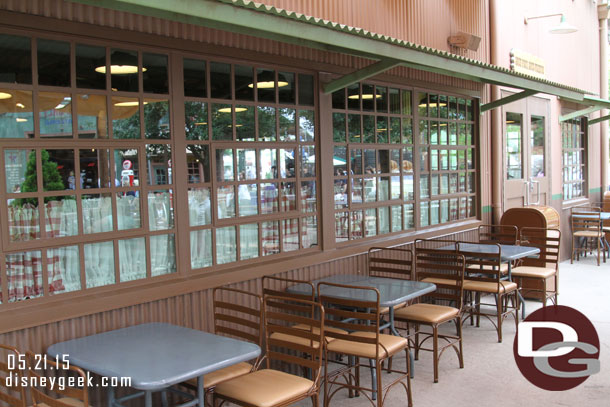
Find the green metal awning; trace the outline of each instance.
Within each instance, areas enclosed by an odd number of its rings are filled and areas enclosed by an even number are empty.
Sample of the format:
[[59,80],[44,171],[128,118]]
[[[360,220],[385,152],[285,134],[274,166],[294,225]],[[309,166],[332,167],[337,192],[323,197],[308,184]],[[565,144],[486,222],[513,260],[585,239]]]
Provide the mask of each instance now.
[[[580,104],[588,106],[589,107],[564,115],[560,116],[559,121],[561,122],[573,119],[574,118],[585,115],[604,109],[610,109],[610,100],[602,99],[595,97],[585,95],[582,100],[575,100],[566,98],[566,100]],[[589,126],[605,121],[610,120],[610,115],[607,115],[588,121]]]
[[545,93],[582,102],[590,92],[532,76],[513,72],[505,68],[383,35],[357,28],[246,0],[68,0],[73,2],[154,17],[183,23],[196,25],[328,51],[337,52],[370,59],[376,61],[367,67],[324,85],[324,93],[329,93],[397,66],[403,66],[473,81],[522,89],[528,94]]

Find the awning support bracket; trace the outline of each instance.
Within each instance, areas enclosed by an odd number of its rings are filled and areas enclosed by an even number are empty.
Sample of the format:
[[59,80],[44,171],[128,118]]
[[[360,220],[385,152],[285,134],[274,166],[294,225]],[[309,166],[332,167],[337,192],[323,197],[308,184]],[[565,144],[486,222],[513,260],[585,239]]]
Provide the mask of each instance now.
[[400,65],[400,61],[388,59],[383,59],[366,67],[337,79],[323,85],[323,91],[325,94],[329,94],[333,92],[344,88],[350,85],[361,81]]
[[610,115],[605,115],[607,116],[604,116],[591,120],[588,122],[589,126],[605,121],[610,120]]
[[482,114],[485,112],[499,107],[522,99],[533,95],[540,92],[533,90],[526,89],[521,92],[484,104],[480,106],[480,113]]
[[563,115],[559,117],[559,122],[562,122],[570,120],[580,116],[584,116],[602,109],[604,107],[598,106],[591,106],[591,107]]

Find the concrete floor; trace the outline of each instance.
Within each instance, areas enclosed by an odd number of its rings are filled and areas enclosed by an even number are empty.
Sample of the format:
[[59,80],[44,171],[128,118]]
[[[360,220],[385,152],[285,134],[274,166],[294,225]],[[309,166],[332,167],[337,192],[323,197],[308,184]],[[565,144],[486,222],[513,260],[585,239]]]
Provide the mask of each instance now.
[[[504,343],[498,343],[496,331],[489,321],[483,319],[479,328],[464,324],[464,369],[459,369],[456,353],[448,349],[441,359],[439,369],[439,383],[433,383],[432,356],[430,352],[421,352],[419,360],[415,362],[415,377],[412,381],[413,402],[416,407],[449,405],[453,407],[471,406],[522,406],[526,407],[543,406],[610,406],[610,261],[598,267],[592,256],[570,265],[569,261],[560,265],[560,290],[559,303],[576,308],[590,319],[596,328],[601,344],[600,358],[601,372],[590,377],[581,385],[568,391],[558,392],[545,391],[533,385],[522,376],[516,365],[512,350],[516,326],[511,318],[504,323]],[[331,407],[357,407],[371,406],[364,397],[348,399],[347,391],[343,390],[332,399]],[[385,405],[389,407],[406,406],[405,392],[398,387],[394,387],[387,397]],[[529,313],[540,307],[539,303],[527,301],[526,308]],[[393,361],[404,367],[404,356]],[[303,401],[299,406],[311,406],[310,402]],[[368,374],[364,380],[369,380]]]

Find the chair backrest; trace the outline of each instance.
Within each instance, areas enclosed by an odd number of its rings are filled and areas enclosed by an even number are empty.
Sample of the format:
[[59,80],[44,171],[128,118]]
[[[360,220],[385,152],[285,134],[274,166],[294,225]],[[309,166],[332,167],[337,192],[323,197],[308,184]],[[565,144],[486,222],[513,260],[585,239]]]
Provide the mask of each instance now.
[[379,304],[380,294],[376,288],[323,282],[319,282],[317,287],[319,300],[326,311],[325,324],[326,328],[337,328],[349,332],[355,332],[366,333],[362,336],[350,335],[346,333],[332,332],[332,338],[365,344],[376,344],[376,358],[379,359],[379,345],[380,308]]
[[79,384],[82,383],[86,384],[82,388],[69,386],[70,381],[66,380],[65,385],[60,386],[46,379],[41,380],[45,372],[44,370],[37,369],[37,356],[32,352],[28,351],[26,355],[29,376],[32,382],[30,386],[30,391],[34,405],[35,406],[43,403],[50,407],[74,407],[74,404],[68,401],[61,401],[56,398],[50,396],[49,394],[55,394],[60,398],[66,397],[80,400],[84,406],[89,406],[89,401],[87,387],[87,376],[83,370],[71,364],[67,364],[59,363],[49,358],[46,364],[48,369],[56,374],[59,372],[67,373],[68,371],[77,376],[73,383]]
[[531,227],[523,227],[521,231],[520,245],[525,246],[536,247],[540,249],[539,257],[535,258],[526,258],[522,259],[523,266],[544,267],[551,267],[558,269],[560,254],[561,231],[557,229],[551,229]]
[[[273,276],[265,276],[262,278],[263,296],[269,295],[296,298],[311,301],[315,301],[315,287],[311,282],[302,280],[281,277]],[[303,294],[296,293],[287,291],[288,287],[298,285],[303,293]]]
[[[286,364],[308,369],[312,372],[312,379],[314,383],[314,390],[319,388],[321,376],[323,346],[325,313],[320,303],[306,300],[281,296],[264,295],[264,312],[266,340],[267,368],[271,367],[272,363]],[[302,341],[286,340],[294,337],[302,338]]]
[[601,231],[602,227],[601,214],[601,210],[599,207],[589,206],[580,206],[571,208],[571,218],[572,232],[596,230]]
[[494,243],[512,245],[518,244],[519,232],[517,226],[511,225],[489,225],[480,225],[478,229],[478,238],[480,243]]
[[463,305],[463,286],[465,267],[465,259],[463,255],[455,251],[419,248],[415,252],[414,258],[416,278],[419,282],[425,279],[433,279],[437,289],[422,298],[423,301],[446,301],[461,310]]
[[[447,249],[450,247],[454,248],[457,241],[449,239],[416,239],[413,245],[415,252],[419,249],[436,249],[443,248]],[[452,251],[452,249],[448,251]]]
[[413,262],[412,258],[413,254],[411,249],[389,248],[373,247],[368,250],[368,267],[369,275],[375,277],[384,277],[411,280],[412,278]]
[[498,244],[485,244],[487,250],[485,252],[472,250],[465,246],[471,242],[457,242],[457,251],[464,256],[466,267],[466,277],[469,281],[494,282],[498,284],[499,290],[500,280],[502,276],[501,266],[502,262],[501,257],[501,246]]
[[[233,337],[254,343],[263,349],[264,329],[264,322],[263,313],[262,296],[247,291],[225,287],[216,287],[213,292],[214,326],[214,332],[220,335]],[[249,305],[238,305],[235,297],[241,297],[239,302]],[[258,362],[262,359],[259,357],[256,364],[258,367]]]
[[26,355],[19,352],[16,348],[6,345],[0,344],[0,406],[8,405],[10,407],[26,407],[26,402],[25,389],[22,385],[21,378],[24,377],[25,365],[25,359]]

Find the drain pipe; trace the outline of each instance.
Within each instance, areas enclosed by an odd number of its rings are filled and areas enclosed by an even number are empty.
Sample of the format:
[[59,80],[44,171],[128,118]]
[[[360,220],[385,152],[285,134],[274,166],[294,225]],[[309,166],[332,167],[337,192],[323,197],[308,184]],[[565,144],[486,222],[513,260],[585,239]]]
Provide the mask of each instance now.
[[[491,145],[492,183],[491,181],[492,193],[492,210],[493,224],[500,224],[500,220],[503,212],[503,202],[502,195],[503,189],[502,185],[503,179],[503,144],[502,125],[501,108],[489,110],[490,117]],[[497,30],[498,25],[497,20],[496,0],[491,0],[489,3],[490,51],[491,64],[496,65],[499,63],[497,40],[498,35]],[[491,85],[491,94],[490,101],[492,101],[500,99],[500,88],[496,85]]]
[[[598,5],[599,32],[600,52],[600,98],[608,100],[608,90],[608,27],[607,21],[609,12],[608,9],[608,4],[605,0],[603,4]],[[609,146],[609,140],[608,121],[600,122],[601,150],[601,182],[602,194],[601,198],[603,201],[603,195],[608,189]],[[608,109],[602,109],[600,112],[600,117],[608,115]]]

